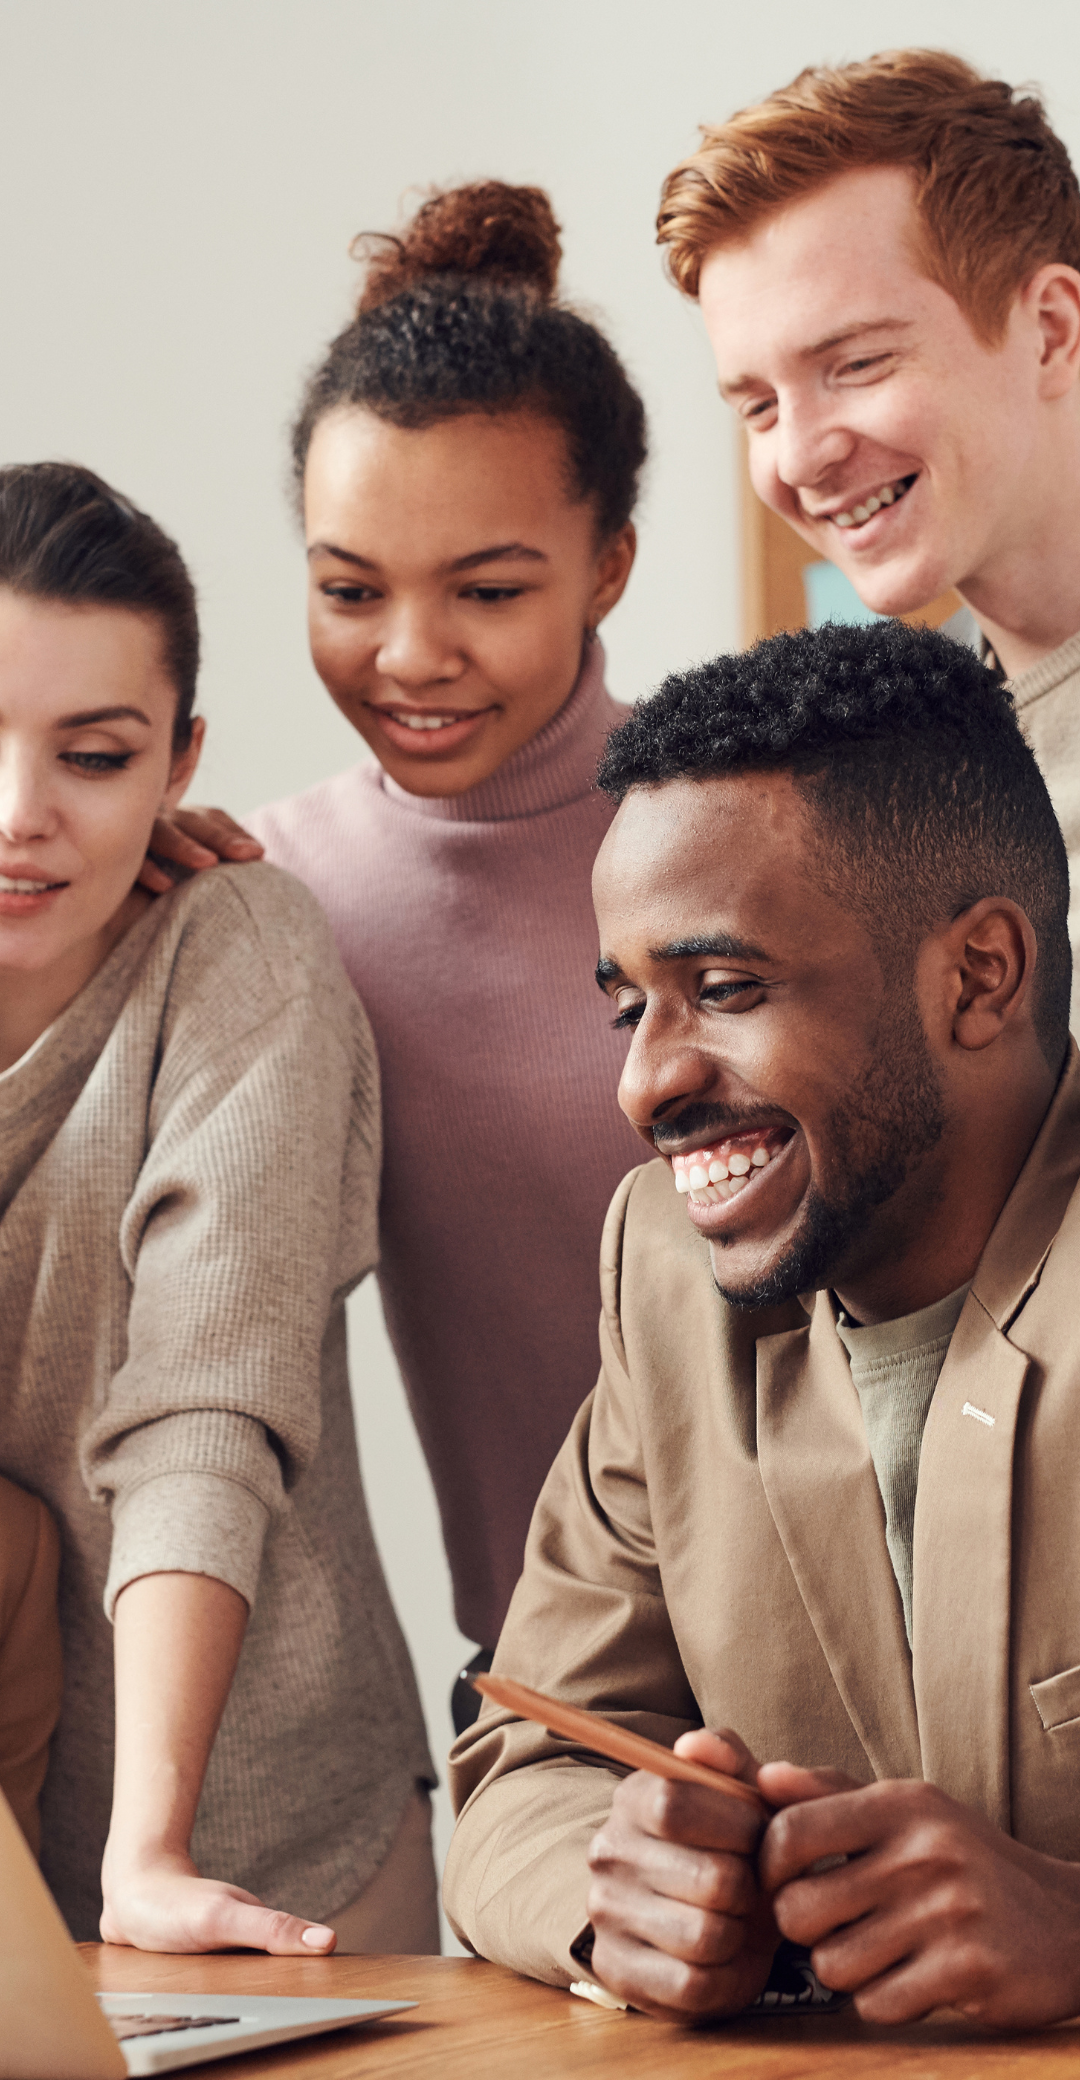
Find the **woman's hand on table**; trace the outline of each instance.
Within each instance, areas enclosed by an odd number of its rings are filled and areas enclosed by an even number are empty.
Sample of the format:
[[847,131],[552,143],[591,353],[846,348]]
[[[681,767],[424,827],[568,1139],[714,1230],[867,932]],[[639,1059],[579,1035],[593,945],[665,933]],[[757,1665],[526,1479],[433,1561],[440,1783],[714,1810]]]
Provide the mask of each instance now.
[[[758,1883],[754,1860],[762,1824],[751,1805],[722,1793],[637,1772],[618,1784],[609,1819],[592,1840],[588,1910],[595,1936],[589,1973],[605,1988],[638,2009],[663,2019],[689,2021],[736,2013],[756,1998],[765,1986],[779,1938],[771,1908]],[[757,1767],[742,1742],[732,1733],[694,1732],[676,1742],[676,1753],[753,1784]]]
[[337,1941],[332,1929],[266,1907],[255,1896],[235,1886],[202,1877],[188,1856],[164,1851],[136,1862],[122,1863],[107,1851],[102,1875],[104,1902],[100,1930],[102,1941],[167,1953],[193,1953],[245,1947],[278,1955],[328,1955]]
[[121,1591],[115,1606],[116,1763],[112,1819],[102,1865],[103,1910],[100,1927],[103,1940],[151,1950],[185,1952],[245,1947],[281,1954],[327,1954],[337,1940],[330,1929],[269,1908],[241,1887],[201,1876],[188,1851],[207,1764],[240,1655],[249,1613],[245,1598],[219,1578],[185,1572],[159,1572],[136,1578]]
[[156,894],[166,893],[176,885],[177,876],[169,871],[170,866],[177,868],[182,875],[206,870],[222,862],[243,863],[263,857],[263,845],[222,809],[179,808],[169,817],[159,817],[154,823],[148,852],[139,877],[139,884]]
[[810,1771],[779,1763],[761,1768],[762,1794],[779,1809],[770,1821],[761,1844],[759,1868],[782,1934],[811,1948],[814,1970],[825,1986],[852,1993],[860,2016],[877,2024],[905,2024],[947,2005],[992,2028],[1033,2028],[1080,2013],[1080,1867],[1027,1848],[936,1787],[919,1781],[883,1781],[863,1787],[834,1771]]

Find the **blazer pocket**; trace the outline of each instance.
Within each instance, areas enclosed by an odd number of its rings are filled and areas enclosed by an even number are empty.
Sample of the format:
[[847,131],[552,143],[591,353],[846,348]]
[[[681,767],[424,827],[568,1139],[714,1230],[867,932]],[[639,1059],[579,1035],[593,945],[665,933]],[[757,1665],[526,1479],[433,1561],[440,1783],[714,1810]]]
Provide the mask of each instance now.
[[1028,1686],[1044,1730],[1050,1732],[1080,1720],[1080,1665]]

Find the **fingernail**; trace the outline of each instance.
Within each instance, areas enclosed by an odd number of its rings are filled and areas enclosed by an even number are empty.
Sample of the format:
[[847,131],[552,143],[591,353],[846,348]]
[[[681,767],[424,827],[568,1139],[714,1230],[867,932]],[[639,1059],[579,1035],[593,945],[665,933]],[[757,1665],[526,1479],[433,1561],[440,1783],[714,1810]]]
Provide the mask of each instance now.
[[321,1949],[326,1947],[327,1943],[333,1939],[333,1932],[329,1927],[318,1925],[310,1925],[302,1932],[301,1941],[305,1946],[315,1949]]

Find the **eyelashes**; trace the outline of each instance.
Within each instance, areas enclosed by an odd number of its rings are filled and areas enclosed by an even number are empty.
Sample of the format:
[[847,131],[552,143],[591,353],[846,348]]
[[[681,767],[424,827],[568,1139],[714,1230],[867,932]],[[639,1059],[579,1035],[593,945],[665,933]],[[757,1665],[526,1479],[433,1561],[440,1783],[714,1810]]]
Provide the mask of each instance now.
[[126,770],[134,754],[130,752],[112,754],[96,753],[72,753],[64,754],[63,762],[77,771],[90,776]]
[[[700,1002],[720,1008],[753,1009],[753,1003],[747,1002],[736,1004],[735,999],[746,999],[764,988],[760,978],[748,977],[739,981],[707,985],[700,991]],[[639,1024],[645,1008],[644,1002],[627,1006],[610,1022],[614,1030],[633,1028]]]

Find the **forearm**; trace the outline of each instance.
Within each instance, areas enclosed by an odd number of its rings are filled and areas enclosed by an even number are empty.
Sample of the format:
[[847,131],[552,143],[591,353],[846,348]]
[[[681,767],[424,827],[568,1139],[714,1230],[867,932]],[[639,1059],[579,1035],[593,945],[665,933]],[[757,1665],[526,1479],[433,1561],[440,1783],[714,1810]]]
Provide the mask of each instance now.
[[102,1867],[102,1939],[155,1950],[187,1952],[246,1947],[293,1955],[333,1949],[332,1929],[265,1908],[253,1895],[217,1877],[198,1874],[188,1849],[207,1764],[238,1662],[249,1610],[239,1592],[211,1576],[174,1572],[143,1576],[124,1587],[115,1606],[116,1752],[112,1822]]
[[236,1590],[209,1576],[183,1573],[146,1574],[128,1585],[116,1601],[114,1646],[116,1707],[114,1797],[107,1860],[130,1862],[163,1852],[186,1855],[209,1757],[237,1665],[248,1618],[248,1606]]

